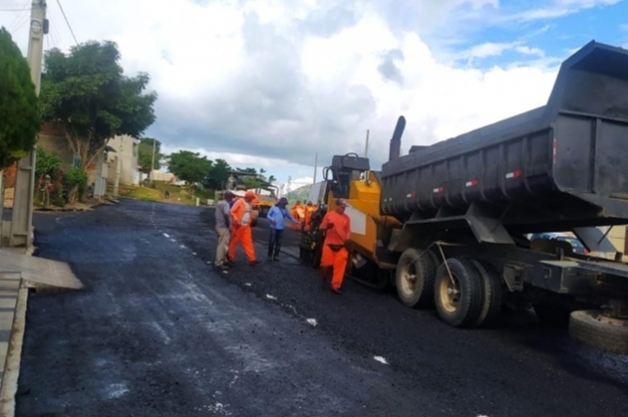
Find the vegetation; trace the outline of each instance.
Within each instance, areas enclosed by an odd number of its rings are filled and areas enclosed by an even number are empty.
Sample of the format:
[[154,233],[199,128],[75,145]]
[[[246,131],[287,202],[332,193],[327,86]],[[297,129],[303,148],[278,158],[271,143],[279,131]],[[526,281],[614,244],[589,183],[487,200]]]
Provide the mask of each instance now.
[[80,168],[85,170],[105,148],[109,140],[117,135],[129,135],[138,138],[155,120],[153,106],[157,96],[154,92],[144,93],[149,81],[149,76],[143,72],[134,77],[125,76],[119,63],[120,57],[116,44],[110,41],[100,42],[92,41],[73,47],[67,55],[55,48],[46,52],[41,94],[43,121],[53,121],[61,124],[65,131],[70,148],[80,160]]
[[[164,156],[161,153],[161,142],[153,138],[142,138],[138,146],[138,162],[140,173],[149,174],[153,170],[159,170],[161,167],[161,160]],[[153,162],[153,145],[155,146],[154,153],[154,165]]]
[[26,155],[27,151],[34,146],[40,126],[40,120],[38,108],[38,101],[34,85],[31,79],[30,70],[28,65],[17,45],[13,41],[11,35],[3,26],[0,30],[0,92],[0,131],[0,170],[9,166],[17,160]]
[[205,179],[212,166],[212,162],[205,157],[201,157],[200,154],[185,150],[184,150],[171,154],[169,158],[169,170],[181,180],[190,183],[200,183]]
[[55,153],[48,155],[43,148],[39,147],[37,149],[36,176],[36,179],[40,180],[48,174],[52,180],[57,180],[60,176],[61,161],[58,155]]

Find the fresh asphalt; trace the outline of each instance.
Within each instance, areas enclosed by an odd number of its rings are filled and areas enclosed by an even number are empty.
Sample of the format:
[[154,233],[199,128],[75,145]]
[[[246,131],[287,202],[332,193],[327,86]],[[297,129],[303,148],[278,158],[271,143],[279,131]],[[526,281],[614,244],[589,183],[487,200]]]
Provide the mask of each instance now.
[[[265,262],[251,269],[239,251],[239,265],[227,273],[215,272],[210,265],[215,248],[211,209],[125,200],[118,205],[101,207],[90,213],[38,213],[35,220],[37,256],[68,262],[87,288],[79,292],[31,294],[29,302],[17,401],[17,416],[252,416],[499,416],[628,416],[628,357],[601,353],[573,342],[564,331],[542,328],[532,314],[509,317],[497,330],[457,330],[440,322],[433,311],[406,309],[391,292],[377,292],[346,280],[342,297],[322,290],[316,271],[283,254],[281,263]],[[265,260],[266,225],[262,220],[255,233],[257,255]],[[287,250],[299,240],[293,232],[287,231]]]

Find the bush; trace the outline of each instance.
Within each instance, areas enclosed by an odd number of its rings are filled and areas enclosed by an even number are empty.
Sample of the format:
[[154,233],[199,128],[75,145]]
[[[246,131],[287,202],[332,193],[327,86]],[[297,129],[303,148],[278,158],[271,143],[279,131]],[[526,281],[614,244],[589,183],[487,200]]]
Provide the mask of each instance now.
[[47,175],[49,175],[52,180],[56,180],[59,175],[59,170],[61,166],[61,161],[58,155],[54,152],[49,155],[45,152],[45,150],[38,146],[37,149],[36,174],[36,179],[41,179]]

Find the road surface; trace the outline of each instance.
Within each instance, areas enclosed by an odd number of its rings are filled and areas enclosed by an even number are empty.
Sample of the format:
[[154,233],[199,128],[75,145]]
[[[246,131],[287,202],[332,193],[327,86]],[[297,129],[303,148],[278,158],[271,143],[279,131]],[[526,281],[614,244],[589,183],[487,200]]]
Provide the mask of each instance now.
[[[17,404],[17,416],[252,416],[488,416],[493,417],[628,416],[628,357],[605,354],[581,346],[570,340],[566,333],[542,328],[532,316],[512,317],[497,330],[457,330],[439,322],[434,312],[406,309],[391,293],[378,293],[348,280],[341,297],[321,289],[316,272],[285,255],[279,263],[266,262],[254,268],[242,264],[227,273],[216,272],[206,263],[213,258],[215,243],[210,209],[124,200],[121,204],[84,213],[36,214],[38,256],[69,262],[87,290],[60,294],[35,294],[30,298]],[[265,245],[259,244],[256,252],[265,260]],[[262,229],[255,236],[266,238]]]

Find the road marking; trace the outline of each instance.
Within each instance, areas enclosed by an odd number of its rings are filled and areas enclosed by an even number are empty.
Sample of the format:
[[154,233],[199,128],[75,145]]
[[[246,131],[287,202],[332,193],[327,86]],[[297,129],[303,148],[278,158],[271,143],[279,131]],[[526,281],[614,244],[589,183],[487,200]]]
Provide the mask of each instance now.
[[384,357],[378,356],[374,356],[373,359],[383,364],[387,365],[388,363]]
[[193,257],[194,256],[197,256],[197,253],[196,252],[192,252]]
[[269,299],[273,300],[277,300],[277,298],[269,294],[266,294],[266,298]]
[[185,249],[186,247],[186,246],[182,244],[181,243],[180,248]]
[[316,319],[312,318],[310,318],[306,320],[308,324],[309,324],[315,327],[317,326],[317,322]]
[[167,237],[165,238],[170,238],[170,237],[167,233],[163,233],[163,236]]
[[250,287],[253,285],[250,283],[245,283],[245,286]]

